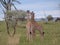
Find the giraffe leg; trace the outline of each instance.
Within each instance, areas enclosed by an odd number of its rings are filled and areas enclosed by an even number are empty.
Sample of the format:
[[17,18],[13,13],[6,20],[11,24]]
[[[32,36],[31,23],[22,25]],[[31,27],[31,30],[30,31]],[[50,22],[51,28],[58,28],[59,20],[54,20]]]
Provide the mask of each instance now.
[[29,40],[30,42],[32,35],[30,24],[29,27],[27,24],[26,28],[27,30],[26,34],[27,32],[27,40]]
[[44,38],[44,34],[42,26],[38,26],[37,28],[40,33],[41,37],[42,40]]
[[27,29],[26,33],[27,41],[29,39],[28,36],[29,38],[29,33],[28,26],[26,24],[26,29]]
[[35,33],[35,29],[31,30],[33,31],[32,36],[33,39],[35,39],[36,34]]
[[44,33],[42,27],[40,27],[40,29],[41,39],[45,38],[44,37]]

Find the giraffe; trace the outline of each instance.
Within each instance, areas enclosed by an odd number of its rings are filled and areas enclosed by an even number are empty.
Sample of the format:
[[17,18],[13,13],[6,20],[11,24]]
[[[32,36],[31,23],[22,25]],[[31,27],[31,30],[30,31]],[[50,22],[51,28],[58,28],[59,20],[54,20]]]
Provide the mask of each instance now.
[[32,11],[31,13],[28,9],[27,11],[27,22],[26,26],[27,32],[27,39],[30,40],[34,39],[35,35],[35,30],[38,30],[41,35],[41,38],[45,37],[44,36],[44,34],[42,26],[37,23],[34,19],[34,12]]

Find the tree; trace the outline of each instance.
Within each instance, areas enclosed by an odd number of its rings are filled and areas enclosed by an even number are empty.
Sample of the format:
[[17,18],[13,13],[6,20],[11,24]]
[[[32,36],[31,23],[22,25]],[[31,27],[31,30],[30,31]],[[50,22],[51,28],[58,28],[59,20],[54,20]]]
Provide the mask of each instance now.
[[[16,2],[20,4],[20,2],[16,0],[0,0],[0,4],[4,7],[3,11],[5,16],[5,12],[6,14],[8,11],[12,11],[11,10],[12,5],[17,11],[17,9],[14,4],[13,2]],[[5,10],[4,11],[4,9],[5,9]]]
[[[2,9],[4,13],[4,16],[5,16],[5,21],[7,26],[7,31],[9,35],[9,25],[8,25],[8,21],[9,19],[6,19],[9,18],[10,16],[8,16],[9,14],[7,14],[7,12],[11,11],[11,8],[13,6],[17,10],[17,8],[15,6],[13,2],[16,2],[20,4],[20,2],[16,0],[0,0],[0,3],[3,6],[4,9]],[[13,33],[13,36],[15,34],[15,26],[14,26],[14,33]],[[4,9],[6,9],[4,10]],[[16,25],[16,24],[15,25]]]
[[48,21],[51,21],[53,19],[52,15],[48,15],[47,17]]
[[60,21],[60,17],[57,17],[55,21],[55,22]]
[[26,16],[26,12],[22,10],[17,10],[19,11],[13,10],[15,11],[11,11],[7,12],[8,16],[10,16],[10,18],[14,18],[14,17],[20,21],[24,21]]

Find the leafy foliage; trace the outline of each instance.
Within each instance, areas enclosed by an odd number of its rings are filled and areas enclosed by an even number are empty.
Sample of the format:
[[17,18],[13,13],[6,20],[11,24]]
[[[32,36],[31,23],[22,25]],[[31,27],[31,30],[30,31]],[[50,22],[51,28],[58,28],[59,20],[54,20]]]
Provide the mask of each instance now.
[[51,21],[53,19],[52,15],[48,15],[47,17],[48,21]]

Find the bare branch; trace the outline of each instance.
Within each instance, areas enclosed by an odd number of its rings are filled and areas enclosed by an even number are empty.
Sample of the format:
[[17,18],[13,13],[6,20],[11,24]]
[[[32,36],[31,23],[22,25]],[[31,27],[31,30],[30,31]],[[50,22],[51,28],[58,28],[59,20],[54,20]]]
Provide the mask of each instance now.
[[12,3],[12,4],[16,11],[17,10],[18,11],[15,5]]

